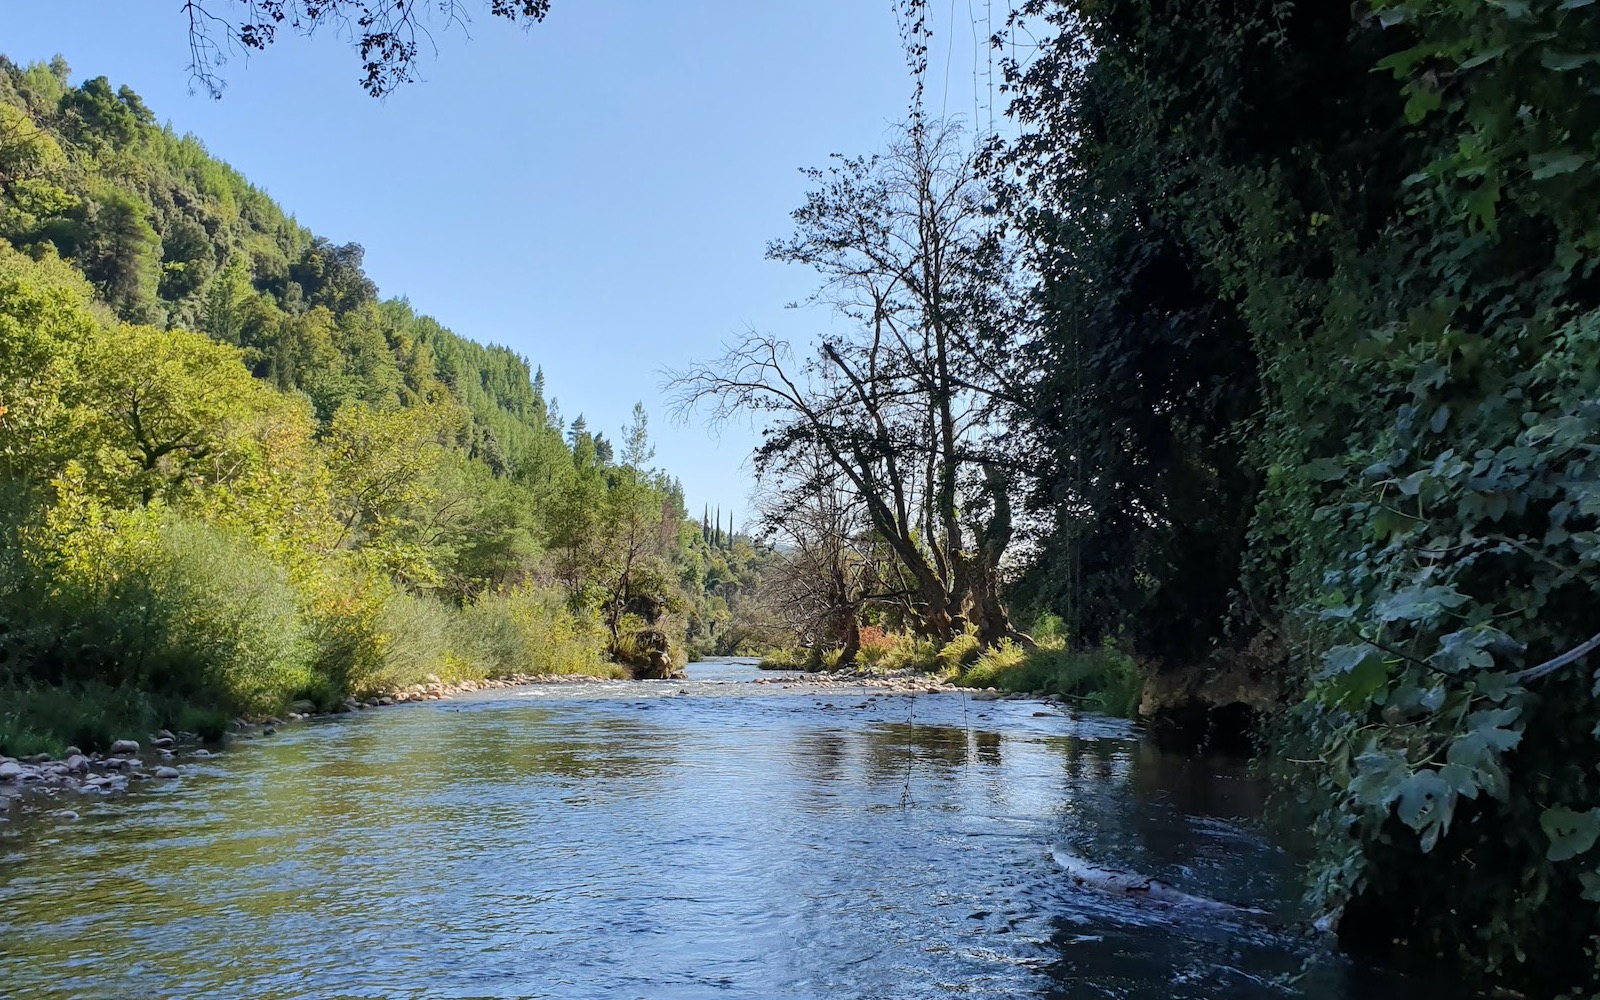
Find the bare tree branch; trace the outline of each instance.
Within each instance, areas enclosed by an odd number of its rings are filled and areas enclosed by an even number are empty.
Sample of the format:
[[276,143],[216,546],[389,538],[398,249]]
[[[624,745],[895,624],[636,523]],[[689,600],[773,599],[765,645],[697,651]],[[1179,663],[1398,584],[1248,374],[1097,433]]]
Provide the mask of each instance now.
[[[325,28],[358,52],[364,72],[359,85],[376,98],[416,79],[421,43],[436,49],[431,28],[466,30],[471,21],[464,0],[183,0],[180,8],[187,20],[191,80],[213,98],[220,98],[226,83],[218,73],[229,57],[263,51],[277,41],[280,29],[309,38]],[[549,11],[549,0],[481,0],[491,16],[526,25],[542,21]]]

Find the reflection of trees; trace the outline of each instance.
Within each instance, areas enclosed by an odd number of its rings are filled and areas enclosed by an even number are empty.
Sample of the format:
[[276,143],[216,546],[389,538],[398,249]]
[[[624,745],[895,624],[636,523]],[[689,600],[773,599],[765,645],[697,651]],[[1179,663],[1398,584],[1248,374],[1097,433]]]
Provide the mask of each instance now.
[[[265,741],[229,761],[230,767],[251,772],[245,781],[214,801],[216,828],[259,828],[262,813],[274,817],[266,833],[248,841],[211,838],[171,855],[172,869],[243,868],[262,863],[263,856],[295,856],[297,841],[316,839],[319,852],[295,857],[295,862],[336,878],[348,864],[360,865],[371,850],[370,838],[388,836],[390,830],[412,828],[424,842],[430,830],[492,827],[496,796],[478,794],[485,788],[508,788],[534,781],[576,788],[593,797],[626,794],[616,780],[659,774],[678,765],[677,744],[670,731],[627,718],[595,718],[574,722],[572,715],[537,709],[484,713],[467,725],[457,711],[415,708],[343,724],[343,732],[290,741]],[[325,830],[341,830],[337,839],[317,835]]]
[[972,734],[978,762],[992,766],[998,766],[1001,762],[1001,736],[997,733],[981,730],[975,730]]
[[1047,738],[1044,742],[1048,748],[1060,755],[1066,775],[1077,785],[1090,782],[1106,785],[1120,782],[1127,769],[1127,742],[1122,740],[1090,739],[1086,740],[1071,736]]
[[996,768],[1002,761],[1002,736],[997,732],[952,726],[897,722],[874,725],[861,731],[825,730],[804,733],[796,738],[795,776],[823,785],[836,782],[851,773],[853,760],[868,782],[904,780],[908,773],[919,776],[918,766],[930,765],[937,770],[962,768],[970,762]]
[[797,739],[797,752],[793,757],[802,764],[801,776],[822,784],[831,784],[839,780],[845,773],[845,764],[849,755],[849,745],[845,734],[837,730],[804,731]]
[[1215,757],[1194,758],[1163,752],[1150,742],[1141,742],[1136,748],[1130,770],[1131,788],[1139,801],[1159,799],[1185,815],[1233,819],[1258,817],[1264,812],[1266,783],[1253,776],[1248,763]]
[[963,767],[973,755],[969,740],[970,730],[960,727],[911,723],[885,723],[868,728],[863,734],[865,765],[869,779],[905,776],[909,766],[919,763],[936,763],[951,767]]

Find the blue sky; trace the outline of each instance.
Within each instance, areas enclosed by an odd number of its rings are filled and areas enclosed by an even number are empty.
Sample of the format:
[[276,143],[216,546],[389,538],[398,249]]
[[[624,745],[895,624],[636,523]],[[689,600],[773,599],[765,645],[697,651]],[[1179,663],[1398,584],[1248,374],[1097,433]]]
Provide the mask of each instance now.
[[[683,479],[692,512],[705,503],[743,509],[752,482],[746,457],[756,434],[737,426],[714,438],[701,423],[670,424],[660,370],[710,355],[750,326],[803,341],[832,322],[827,313],[784,309],[812,288],[807,272],[763,260],[765,242],[784,235],[806,188],[796,168],[878,148],[911,94],[890,0],[650,0],[554,0],[548,20],[525,31],[480,14],[469,30],[441,32],[422,62],[422,79],[377,102],[360,90],[357,55],[335,37],[283,37],[271,50],[226,64],[223,100],[190,93],[186,22],[175,0],[115,3],[55,0],[7,6],[1,51],[19,63],[65,55],[77,79],[100,75],[133,87],[159,117],[197,136],[320,235],[365,246],[367,269],[385,296],[401,295],[463,336],[508,345],[541,366],[567,420],[583,412],[590,427],[616,436],[637,400],[647,406],[659,464]],[[935,0],[930,104],[971,118],[974,103],[987,119],[988,91],[971,69],[985,29],[984,0]]]

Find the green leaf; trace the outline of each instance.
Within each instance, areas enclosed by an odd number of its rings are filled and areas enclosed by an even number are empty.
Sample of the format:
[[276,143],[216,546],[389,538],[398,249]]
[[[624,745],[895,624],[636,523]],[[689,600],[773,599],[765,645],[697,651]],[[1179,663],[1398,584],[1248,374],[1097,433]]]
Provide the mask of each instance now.
[[1428,663],[1436,669],[1446,673],[1461,673],[1470,668],[1480,669],[1492,666],[1495,660],[1486,647],[1502,634],[1497,631],[1478,628],[1468,628],[1447,634],[1440,639],[1440,648],[1428,657]]
[[[1377,68],[1392,70],[1397,77],[1403,77],[1410,74],[1414,67],[1434,54],[1433,49],[1428,46],[1418,46],[1391,54],[1377,63]],[[1389,26],[1404,20],[1402,15],[1392,21],[1384,20],[1385,25]],[[1387,15],[1399,13],[1398,9],[1392,8],[1380,15],[1380,19]]]
[[1387,665],[1380,651],[1369,644],[1334,646],[1324,657],[1324,673],[1329,679],[1323,689],[1324,701],[1353,710],[1358,709],[1386,687],[1389,678]]
[[1334,646],[1323,655],[1323,662],[1326,672],[1334,674],[1348,673],[1363,661],[1366,657],[1377,653],[1377,649],[1368,643]]
[[1600,868],[1598,870],[1580,873],[1580,880],[1583,887],[1582,899],[1591,902],[1600,902]]
[[1424,522],[1403,512],[1390,507],[1384,506],[1373,511],[1369,522],[1374,536],[1381,541],[1385,541],[1394,535],[1405,533],[1423,524]]
[[1436,617],[1445,611],[1458,608],[1468,600],[1451,586],[1435,585],[1426,587],[1414,586],[1405,588],[1378,602],[1373,609],[1374,615],[1382,622],[1407,621],[1420,621]]
[[[1478,54],[1462,62],[1459,67],[1463,70],[1470,70],[1486,64],[1503,56],[1507,50],[1506,46],[1501,45],[1492,47],[1484,50]],[[1593,0],[1586,0],[1587,3]]]
[[1404,108],[1404,116],[1409,124],[1416,125],[1423,121],[1427,115],[1441,106],[1442,98],[1438,92],[1428,87],[1418,86],[1411,89],[1409,97]]
[[1311,481],[1324,482],[1340,480],[1347,478],[1348,470],[1344,463],[1330,458],[1320,458],[1307,463],[1300,467],[1300,474],[1306,479]]
[[1514,675],[1497,671],[1486,671],[1473,678],[1473,690],[1477,695],[1495,703],[1503,702],[1509,695],[1515,686]]
[[1468,717],[1468,727],[1471,734],[1481,736],[1491,748],[1502,751],[1513,749],[1520,742],[1522,734],[1518,731],[1505,728],[1519,720],[1522,713],[1516,708],[1479,710]]
[[1440,776],[1457,795],[1470,799],[1476,798],[1479,790],[1476,772],[1472,769],[1460,764],[1452,763],[1447,763],[1440,770]]
[[1600,837],[1600,807],[1579,813],[1565,807],[1555,807],[1545,810],[1540,819],[1540,825],[1551,841],[1546,856],[1549,861],[1564,861],[1578,856],[1591,849]]
[[1585,155],[1567,150],[1557,150],[1533,154],[1530,158],[1533,179],[1539,181],[1574,172],[1586,165],[1590,159]]
[[1350,783],[1349,791],[1356,803],[1368,807],[1386,809],[1398,798],[1400,786],[1409,778],[1409,771],[1404,757],[1391,751],[1370,751],[1359,755],[1356,761],[1357,773]]
[[1437,771],[1425,768],[1417,771],[1399,785],[1397,792],[1397,814],[1401,821],[1421,835],[1421,847],[1425,853],[1431,850],[1449,826],[1456,797],[1451,786]]
[[1541,63],[1545,68],[1559,72],[1567,72],[1591,63],[1600,62],[1600,54],[1594,53],[1564,53],[1545,50],[1541,55]]
[[1411,18],[1412,12],[1409,8],[1402,6],[1392,6],[1379,10],[1378,15],[1380,24],[1386,28],[1404,23]]
[[1497,214],[1497,207],[1501,194],[1501,186],[1497,183],[1485,183],[1470,193],[1465,200],[1468,211],[1486,231],[1492,232],[1496,230]]
[[1426,471],[1420,470],[1407,476],[1396,484],[1403,496],[1416,496],[1420,491],[1423,483],[1427,481],[1430,477]]

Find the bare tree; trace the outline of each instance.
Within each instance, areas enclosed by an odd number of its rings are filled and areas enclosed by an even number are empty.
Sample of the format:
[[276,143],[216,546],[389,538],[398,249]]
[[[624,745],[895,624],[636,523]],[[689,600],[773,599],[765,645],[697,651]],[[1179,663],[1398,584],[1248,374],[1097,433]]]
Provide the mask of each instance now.
[[1012,535],[1009,478],[995,440],[997,410],[1016,401],[1014,362],[1006,340],[1015,327],[1009,253],[957,128],[913,117],[882,156],[839,158],[831,169],[806,171],[817,186],[795,213],[795,234],[769,246],[768,258],[810,266],[823,280],[811,303],[827,305],[841,322],[836,332],[822,337],[813,355],[798,360],[788,343],[752,333],[720,359],[671,373],[680,415],[705,406],[714,421],[745,413],[767,422],[766,437],[755,456],[758,473],[786,465],[811,449],[821,454],[909,579],[914,620],[927,634],[946,640],[971,622],[986,643],[1013,633],[999,594],[998,566]]
[[798,462],[767,476],[757,510],[765,536],[781,554],[763,579],[762,602],[771,615],[793,636],[813,649],[837,645],[841,649],[839,667],[852,665],[861,645],[860,620],[866,603],[886,597],[873,587],[881,575],[870,538],[871,526],[855,490],[840,485],[840,473],[819,447],[797,455]]

